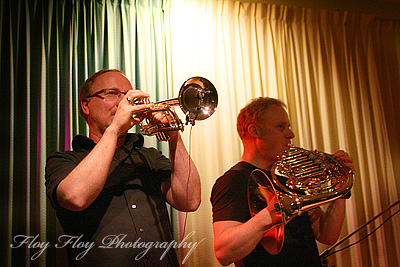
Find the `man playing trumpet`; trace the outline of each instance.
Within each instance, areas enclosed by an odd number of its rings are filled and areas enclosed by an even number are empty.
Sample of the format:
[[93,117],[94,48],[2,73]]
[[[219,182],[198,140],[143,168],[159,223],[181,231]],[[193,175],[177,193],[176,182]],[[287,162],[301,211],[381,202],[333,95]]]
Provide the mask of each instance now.
[[164,116],[158,112],[151,114],[152,104],[133,105],[135,100],[150,97],[147,93],[133,89],[128,79],[119,70],[102,70],[89,77],[80,89],[79,97],[80,113],[89,125],[89,138],[78,134],[72,142],[73,151],[57,152],[49,157],[46,166],[46,185],[47,195],[51,203],[55,207],[57,215],[66,235],[74,237],[84,244],[92,244],[90,250],[71,244],[66,248],[70,266],[132,266],[179,266],[174,249],[170,249],[167,254],[165,248],[154,246],[148,249],[149,245],[170,243],[173,239],[165,201],[176,209],[182,211],[194,211],[199,207],[201,198],[199,174],[185,147],[178,131],[169,132],[169,159],[153,148],[143,147],[143,136],[139,134],[132,134],[127,131],[140,122],[147,116],[151,116],[153,120],[163,122]]
[[[344,219],[345,211],[345,199],[338,199],[330,203],[325,212],[318,207],[292,219],[285,227],[285,239],[282,250],[276,255],[272,255],[267,251],[273,251],[273,243],[269,243],[272,247],[264,248],[260,241],[264,238],[269,230],[282,222],[282,214],[277,211],[273,201],[268,201],[268,205],[252,217],[250,212],[247,194],[248,180],[253,170],[259,169],[268,174],[276,161],[278,154],[288,149],[294,136],[285,106],[280,100],[266,97],[260,97],[253,100],[240,111],[237,120],[237,129],[243,144],[244,149],[241,160],[218,179],[213,188],[211,198],[213,209],[214,248],[217,259],[223,265],[228,265],[234,262],[236,266],[286,266],[290,267],[297,266],[309,267],[314,266],[321,266],[315,239],[326,244],[332,244],[336,242],[339,236]],[[352,159],[345,151],[338,151],[334,154],[349,168],[353,169]]]

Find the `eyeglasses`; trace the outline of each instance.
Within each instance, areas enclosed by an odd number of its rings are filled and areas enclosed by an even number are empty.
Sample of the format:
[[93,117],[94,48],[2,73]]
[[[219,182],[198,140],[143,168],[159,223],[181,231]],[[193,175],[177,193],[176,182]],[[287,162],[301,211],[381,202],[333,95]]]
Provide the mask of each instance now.
[[103,89],[87,97],[86,98],[98,97],[106,101],[114,101],[118,100],[121,96],[122,95],[126,95],[127,92],[122,92],[116,89]]

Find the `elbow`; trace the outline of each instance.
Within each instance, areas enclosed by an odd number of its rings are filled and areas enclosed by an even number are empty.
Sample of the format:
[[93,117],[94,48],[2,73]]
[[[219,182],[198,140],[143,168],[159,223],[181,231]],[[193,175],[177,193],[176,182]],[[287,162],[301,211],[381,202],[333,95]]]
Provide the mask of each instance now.
[[214,239],[215,244],[214,245],[214,251],[216,258],[218,261],[222,266],[227,266],[234,262],[234,261],[230,255],[229,256],[228,250],[221,245],[218,245],[218,241]]
[[188,196],[186,196],[186,200],[183,201],[187,202],[184,204],[183,211],[186,212],[193,212],[197,210],[200,207],[201,203],[201,192],[202,191],[198,190],[191,193],[185,193],[190,195]]
[[69,193],[70,194],[60,193],[58,191],[57,198],[58,204],[62,207],[69,210],[74,211],[82,211],[86,209],[90,204],[89,202],[80,195],[76,195]]
[[233,262],[226,260],[228,259],[220,258],[217,257],[218,262],[223,266],[227,266],[231,264]]
[[332,242],[328,240],[324,241],[326,240],[322,241],[319,241],[318,239],[318,241],[327,246],[331,246],[335,244],[335,242]]
[[331,246],[335,244],[339,238],[339,234],[338,236],[328,236],[317,238],[317,240],[325,245]]
[[221,265],[223,266],[227,266],[232,263],[234,262],[230,260],[225,253],[222,252],[222,251],[215,248],[215,254],[216,258]]
[[324,243],[326,245],[331,246],[335,244],[337,242],[338,238],[328,238],[330,239],[326,239],[325,242],[321,242]]
[[189,208],[190,208],[189,212],[193,212],[197,210],[200,206],[201,202],[201,198],[200,197],[198,198],[193,201],[192,202]]
[[74,199],[75,200],[70,200],[62,199],[64,200],[59,200],[59,202],[60,206],[66,209],[73,211],[82,211],[86,209],[86,208],[90,205],[84,202],[85,201],[81,201]]
[[183,212],[192,212],[196,211],[199,207],[201,203],[201,199],[200,198],[191,201],[182,207],[177,209]]

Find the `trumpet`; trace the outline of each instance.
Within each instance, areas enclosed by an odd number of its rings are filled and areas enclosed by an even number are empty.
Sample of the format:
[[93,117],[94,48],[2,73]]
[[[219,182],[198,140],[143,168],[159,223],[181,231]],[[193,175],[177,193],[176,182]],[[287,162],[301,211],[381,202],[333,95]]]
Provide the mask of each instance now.
[[[156,136],[159,141],[165,141],[169,140],[169,136],[167,132],[172,131],[184,131],[184,125],[172,107],[179,105],[185,115],[186,119],[185,125],[191,124],[193,127],[196,120],[203,120],[208,118],[213,115],[216,110],[218,103],[218,96],[216,88],[210,81],[205,78],[196,76],[190,78],[184,82],[180,89],[178,97],[171,99],[153,103],[152,108],[143,113],[147,113],[162,112],[167,121],[166,123],[161,123],[153,119],[149,119],[146,117],[139,125],[142,134],[150,136],[156,135]],[[142,99],[135,103],[136,104],[150,103],[150,101],[148,98]]]
[[[271,170],[272,180],[262,171],[258,169],[254,170],[251,174],[248,181],[248,201],[251,215],[253,216],[266,207],[270,203],[274,205],[276,211],[281,212],[282,216],[282,222],[271,228],[262,239],[261,243],[267,252],[274,255],[278,254],[282,248],[284,240],[284,227],[293,218],[307,211],[345,196],[350,192],[354,182],[354,172],[350,169],[334,156],[323,152],[306,150],[292,146],[289,149],[279,154]],[[273,201],[276,195],[277,201]]]

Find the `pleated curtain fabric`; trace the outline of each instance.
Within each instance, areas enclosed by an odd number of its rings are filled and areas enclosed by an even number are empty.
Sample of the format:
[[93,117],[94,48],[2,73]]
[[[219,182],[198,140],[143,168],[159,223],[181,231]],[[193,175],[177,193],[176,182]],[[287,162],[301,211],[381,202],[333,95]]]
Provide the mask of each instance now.
[[[196,248],[180,248],[179,253],[181,266],[220,266],[214,255],[210,194],[214,181],[241,158],[242,148],[236,129],[236,115],[251,98],[266,96],[279,98],[287,104],[297,146],[332,153],[340,148],[348,151],[355,160],[356,172],[352,196],[347,202],[342,238],[399,199],[400,193],[400,128],[397,123],[400,119],[400,20],[379,18],[372,15],[244,1],[221,0],[119,1],[100,0],[72,1],[18,1],[1,1],[0,21],[1,71],[1,146],[3,181],[1,188],[1,247],[7,252],[0,260],[1,266],[66,266],[65,251],[54,246],[63,233],[46,198],[44,184],[44,167],[47,156],[58,150],[70,149],[73,136],[87,133],[87,125],[78,115],[77,91],[86,78],[96,71],[105,68],[116,68],[124,71],[134,87],[149,93],[154,102],[177,97],[183,81],[193,76],[207,77],[218,89],[219,101],[216,113],[207,120],[196,122],[194,127],[187,126],[182,136],[201,174],[202,188],[202,204],[197,212],[186,214],[174,211],[170,213],[176,239],[196,243]],[[389,266],[400,265],[400,228],[400,216],[395,216],[362,243],[328,257],[329,263],[338,266]],[[51,246],[39,254],[36,248],[10,246],[18,235],[37,237],[36,241],[49,242]],[[157,142],[154,137],[146,137],[146,145],[156,147],[168,155],[168,144]],[[351,238],[350,242],[356,242],[390,215],[386,214],[366,230]],[[184,114],[176,107],[179,116],[184,119]],[[327,247],[319,244],[321,252]]]

